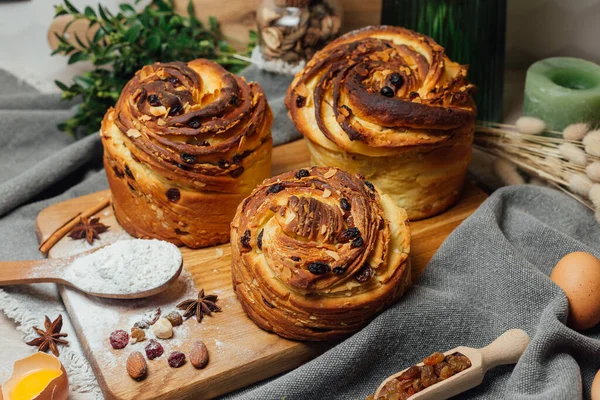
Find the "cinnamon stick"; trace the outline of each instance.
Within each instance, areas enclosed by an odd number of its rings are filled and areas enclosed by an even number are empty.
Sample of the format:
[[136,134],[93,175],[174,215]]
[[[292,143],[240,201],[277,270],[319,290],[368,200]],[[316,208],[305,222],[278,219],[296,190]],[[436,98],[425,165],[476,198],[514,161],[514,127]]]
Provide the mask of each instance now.
[[78,224],[81,218],[89,218],[109,205],[111,199],[108,197],[92,207],[76,215],[60,227],[45,240],[41,244],[38,250],[46,256],[53,246],[72,230],[74,226]]

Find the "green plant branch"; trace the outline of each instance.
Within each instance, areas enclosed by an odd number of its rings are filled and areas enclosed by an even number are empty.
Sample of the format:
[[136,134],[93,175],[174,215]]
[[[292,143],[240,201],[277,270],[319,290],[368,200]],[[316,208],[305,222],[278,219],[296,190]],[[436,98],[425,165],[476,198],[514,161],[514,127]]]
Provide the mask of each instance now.
[[[123,87],[140,68],[154,62],[188,61],[198,58],[210,59],[222,65],[231,72],[238,72],[249,64],[233,56],[238,54],[227,41],[215,17],[209,17],[206,25],[196,17],[192,1],[187,4],[188,16],[176,14],[172,0],[152,0],[150,4],[139,12],[130,4],[124,3],[119,5],[119,11],[115,13],[99,4],[96,10],[88,6],[82,12],[67,0],[63,0],[63,4],[55,6],[55,16],[70,15],[73,19],[66,26],[61,34],[56,34],[58,46],[52,55],[68,56],[68,63],[91,62],[94,69],[75,77],[70,85],[56,81],[65,101],[80,98],[82,102],[73,117],[59,125],[60,129],[77,136],[93,133],[98,130],[106,110],[115,104]],[[92,38],[74,36],[76,46],[66,38],[67,29],[77,20],[88,20],[88,30],[96,29]],[[249,48],[241,55],[248,55],[256,43],[256,34],[251,31]]]

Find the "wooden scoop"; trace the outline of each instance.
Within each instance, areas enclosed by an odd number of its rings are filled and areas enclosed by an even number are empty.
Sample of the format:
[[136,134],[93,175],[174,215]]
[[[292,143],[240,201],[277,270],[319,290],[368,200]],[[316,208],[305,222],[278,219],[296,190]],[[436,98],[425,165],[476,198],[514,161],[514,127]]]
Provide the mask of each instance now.
[[[461,353],[469,358],[471,362],[471,367],[445,380],[439,382],[409,397],[410,400],[444,400],[477,386],[482,383],[485,373],[490,369],[499,365],[512,364],[517,362],[527,347],[530,341],[528,334],[520,329],[511,329],[503,334],[486,347],[479,349],[461,346],[445,352],[444,355],[450,355],[457,352]],[[402,374],[406,369],[389,377],[380,385],[375,394],[375,399],[377,399],[386,383]],[[419,366],[424,365],[420,362]]]
[[142,292],[122,294],[123,293],[97,293],[91,292],[81,289],[76,281],[71,281],[66,278],[66,271],[70,264],[80,258],[84,257],[101,249],[107,246],[103,246],[70,257],[50,259],[19,261],[6,261],[0,262],[0,286],[37,283],[55,283],[70,286],[88,294],[99,297],[119,299],[134,299],[148,297],[161,292],[165,290],[169,284],[175,281],[181,273],[183,263],[180,263],[179,267],[172,276],[166,281],[162,282],[158,282],[151,288]]

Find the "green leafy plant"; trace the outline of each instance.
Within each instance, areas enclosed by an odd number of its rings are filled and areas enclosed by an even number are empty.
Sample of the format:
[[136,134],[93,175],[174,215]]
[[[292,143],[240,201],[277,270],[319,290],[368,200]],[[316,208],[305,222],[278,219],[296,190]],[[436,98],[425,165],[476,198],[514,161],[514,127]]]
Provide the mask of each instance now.
[[[58,37],[59,45],[53,53],[68,56],[68,63],[91,62],[93,69],[75,77],[71,85],[58,81],[54,81],[62,91],[62,98],[68,101],[79,97],[82,101],[73,117],[59,125],[59,129],[74,135],[85,135],[97,131],[108,108],[115,104],[123,87],[140,68],[153,62],[187,61],[198,58],[205,58],[215,61],[234,73],[244,68],[248,63],[235,57],[237,53],[225,39],[216,18],[210,17],[207,24],[203,24],[195,15],[193,4],[189,2],[187,9],[189,16],[177,14],[172,0],[154,0],[139,12],[130,4],[120,4],[118,13],[112,13],[100,4],[96,10],[87,6],[82,12],[68,1],[64,0],[64,4],[55,6],[55,17],[68,14],[73,18]],[[69,41],[66,31],[72,22],[78,20],[89,20],[89,33],[95,32],[91,39],[74,36],[77,46]],[[248,54],[256,42],[256,35],[251,31]]]

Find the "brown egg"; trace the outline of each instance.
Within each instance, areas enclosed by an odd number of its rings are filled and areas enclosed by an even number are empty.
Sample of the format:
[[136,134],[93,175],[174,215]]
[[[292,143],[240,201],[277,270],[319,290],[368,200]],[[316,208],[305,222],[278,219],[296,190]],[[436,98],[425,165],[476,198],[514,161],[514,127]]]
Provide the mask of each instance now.
[[598,371],[593,381],[591,389],[591,400],[600,400],[600,371]]
[[39,352],[15,362],[13,373],[9,379],[5,382],[1,389],[0,399],[9,400],[66,400],[69,393],[69,386],[66,372],[58,359],[51,355]]
[[554,268],[550,277],[555,283],[563,289],[569,301],[569,313],[568,324],[572,329],[581,330],[591,328],[600,322],[600,260],[588,253],[582,252],[575,252],[567,255],[560,260]]

